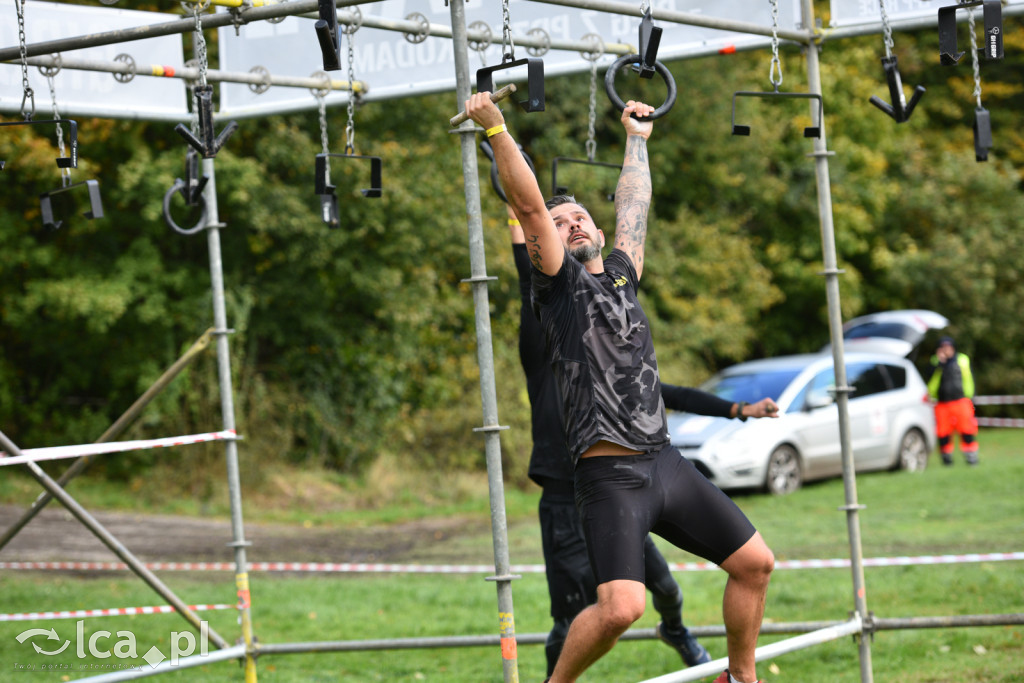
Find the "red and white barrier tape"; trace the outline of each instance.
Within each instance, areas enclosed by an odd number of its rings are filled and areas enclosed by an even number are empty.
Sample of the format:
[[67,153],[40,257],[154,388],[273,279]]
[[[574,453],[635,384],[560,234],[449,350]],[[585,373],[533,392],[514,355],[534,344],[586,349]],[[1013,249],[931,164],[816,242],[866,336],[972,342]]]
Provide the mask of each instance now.
[[976,419],[978,426],[993,427],[1007,427],[1024,428],[1024,419],[1006,418],[997,418],[977,417]]
[[[432,565],[361,563],[267,562],[249,563],[248,570],[252,572],[390,573],[447,574],[466,574],[493,573],[496,569],[491,565]],[[866,558],[863,565],[873,567],[952,564],[1024,560],[1024,552],[976,553],[933,556]],[[112,571],[129,569],[124,563],[74,562],[0,562],[0,569],[86,571]],[[235,571],[234,562],[156,562],[145,564],[146,568],[155,571]],[[812,559],[808,560],[776,560],[775,569],[800,569],[845,568],[850,566],[850,559]],[[719,569],[714,563],[671,563],[670,568],[674,571],[706,571]],[[509,568],[512,573],[544,573],[544,564],[514,565]]]
[[[62,611],[38,612],[7,614],[0,614],[0,622],[61,619],[78,619],[91,617],[115,616],[149,614],[162,614],[175,612],[174,608],[168,605],[162,606],[139,607]],[[192,605],[188,608],[193,611],[206,611],[234,609],[235,605],[219,604],[209,604],[205,605]]]
[[22,457],[10,457],[0,452],[0,466],[23,464],[27,462],[73,458],[82,456],[151,449],[199,443],[220,440],[232,440],[238,438],[235,430],[224,430],[216,432],[147,440],[140,440],[81,445],[26,449],[21,450]]
[[971,401],[976,405],[993,405],[1016,404],[1024,404],[1024,396],[1020,395],[1007,395],[1005,396],[975,396]]

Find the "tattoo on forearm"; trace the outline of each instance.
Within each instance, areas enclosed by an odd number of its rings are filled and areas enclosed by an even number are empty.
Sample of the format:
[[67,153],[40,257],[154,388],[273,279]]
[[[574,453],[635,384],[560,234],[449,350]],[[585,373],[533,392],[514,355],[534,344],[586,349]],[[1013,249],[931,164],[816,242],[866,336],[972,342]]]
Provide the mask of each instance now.
[[526,237],[529,257],[533,266],[539,270],[541,269],[541,253],[538,236],[532,235]]
[[628,136],[622,172],[615,192],[616,208],[616,229],[615,244],[628,254],[636,267],[642,268],[650,200],[652,195],[652,187],[645,139],[635,136]]

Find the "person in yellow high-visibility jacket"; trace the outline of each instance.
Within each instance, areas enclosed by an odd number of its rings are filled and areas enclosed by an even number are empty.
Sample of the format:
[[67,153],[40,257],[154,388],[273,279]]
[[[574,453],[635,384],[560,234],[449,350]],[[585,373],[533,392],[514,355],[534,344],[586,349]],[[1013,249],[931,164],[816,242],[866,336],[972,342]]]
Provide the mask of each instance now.
[[956,351],[955,342],[951,337],[941,337],[935,356],[930,360],[934,369],[928,383],[929,395],[935,402],[936,431],[943,465],[953,465],[953,433],[959,434],[960,446],[968,465],[977,465],[979,448],[977,440],[978,426],[973,405],[974,385],[969,356]]

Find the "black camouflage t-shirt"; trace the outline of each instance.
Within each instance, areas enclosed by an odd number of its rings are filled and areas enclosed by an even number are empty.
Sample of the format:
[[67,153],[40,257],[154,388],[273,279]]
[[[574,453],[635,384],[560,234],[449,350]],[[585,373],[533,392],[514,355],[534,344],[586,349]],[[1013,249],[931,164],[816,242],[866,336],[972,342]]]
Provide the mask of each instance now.
[[598,275],[589,274],[580,262],[567,254],[559,273],[551,277],[534,269],[532,284],[534,301],[545,335],[547,356],[558,379],[567,444],[574,461],[593,444],[602,439],[636,450],[647,451],[660,447],[669,442],[657,366],[649,323],[636,297],[638,281],[635,269],[625,253],[615,248],[604,261],[605,272]]

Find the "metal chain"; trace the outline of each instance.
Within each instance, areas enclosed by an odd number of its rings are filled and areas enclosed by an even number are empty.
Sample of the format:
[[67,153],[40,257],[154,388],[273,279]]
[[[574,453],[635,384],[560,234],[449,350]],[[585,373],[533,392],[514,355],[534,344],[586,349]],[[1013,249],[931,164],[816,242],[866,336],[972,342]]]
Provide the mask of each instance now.
[[588,161],[593,162],[596,152],[596,133],[595,129],[596,117],[597,66],[596,60],[591,62],[591,67],[589,97],[588,126],[588,137],[586,143],[586,150]]
[[[28,75],[27,50],[27,41],[25,31],[24,8],[25,0],[15,0],[16,9],[18,20],[20,54],[22,66],[22,73],[23,97],[21,108],[21,113],[26,121],[31,121],[35,111],[34,93],[29,84]],[[26,103],[31,103],[31,109],[26,109]]]
[[[59,66],[57,70],[51,69],[45,71],[46,76],[51,96],[53,117],[56,122],[56,134],[58,146],[59,156],[64,158],[66,155],[62,127],[60,123],[60,115],[58,110],[56,93],[55,92],[54,76],[59,70]],[[71,175],[70,168],[61,168],[61,173],[62,187],[68,187],[71,182]]]
[[355,125],[354,120],[355,105],[358,95],[355,88],[354,61],[354,49],[353,40],[355,31],[347,33],[348,45],[348,54],[347,58],[349,89],[349,96],[347,104],[346,142],[345,151],[346,154],[354,154]]
[[779,43],[777,31],[778,29],[778,0],[770,0],[772,12],[772,39],[771,43],[772,53],[772,57],[770,65],[769,79],[771,83],[777,91],[783,80],[782,69],[778,49]]
[[314,93],[318,101],[320,131],[321,135],[322,152],[325,156],[325,167],[326,177],[329,182],[331,172],[330,168],[330,164],[329,151],[329,147],[326,108],[325,94],[325,90],[319,90]]
[[[509,10],[509,0],[502,0],[503,26],[503,36],[502,40],[503,50],[503,61],[514,61],[515,57],[514,53],[515,47],[513,40],[511,26],[511,22]],[[504,51],[507,45],[507,52]]]
[[[195,85],[202,86],[207,86],[207,48],[202,26],[200,2],[195,2],[192,6],[193,15],[195,24],[194,31],[194,49],[199,75],[198,81]],[[195,86],[193,86],[192,91],[193,107],[191,128],[194,135],[199,136],[199,105]]]
[[975,21],[973,8],[968,8],[968,23],[972,61],[974,84],[974,89],[973,94],[976,99],[977,108],[982,108],[981,92],[982,94],[981,84],[979,60],[975,27]]
[[884,0],[879,0],[880,9],[883,29],[885,50],[886,58],[891,58],[892,54],[892,50],[894,46],[894,42],[892,36],[892,30],[886,10]]

